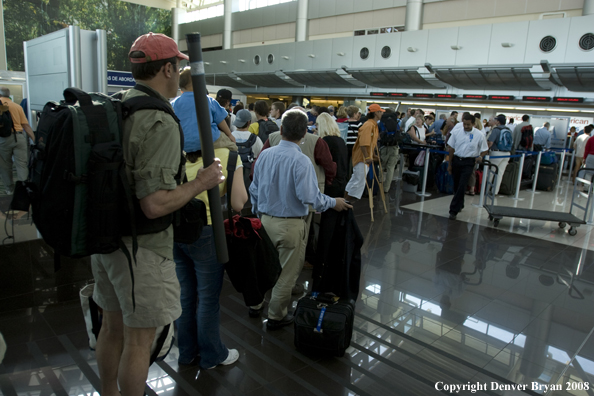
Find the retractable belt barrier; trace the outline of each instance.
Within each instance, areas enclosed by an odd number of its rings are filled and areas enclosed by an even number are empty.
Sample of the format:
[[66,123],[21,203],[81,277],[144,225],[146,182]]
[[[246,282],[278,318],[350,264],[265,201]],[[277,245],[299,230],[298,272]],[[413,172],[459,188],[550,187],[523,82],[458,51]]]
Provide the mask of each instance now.
[[[519,154],[500,156],[485,156],[486,160],[505,158],[521,158],[518,173],[518,179],[516,187],[516,191],[513,200],[521,200],[519,194],[525,158],[529,156],[537,156],[536,168],[532,188],[527,191],[537,193],[536,188],[540,164],[541,162],[542,151],[524,151],[516,150]],[[430,153],[449,155],[449,151],[443,151],[428,145],[402,145],[401,148],[404,149],[426,152],[424,168],[424,172],[421,192],[417,192],[417,195],[427,197],[432,194],[426,192],[426,188]],[[557,185],[560,185],[566,153],[571,151],[572,157],[569,173],[571,177],[571,170],[573,166],[575,154],[575,150],[566,148],[555,148],[548,151],[561,152],[561,163]],[[478,206],[482,207],[484,203],[485,190],[487,183],[483,182],[481,186],[480,198]],[[482,171],[485,175],[486,165]]]

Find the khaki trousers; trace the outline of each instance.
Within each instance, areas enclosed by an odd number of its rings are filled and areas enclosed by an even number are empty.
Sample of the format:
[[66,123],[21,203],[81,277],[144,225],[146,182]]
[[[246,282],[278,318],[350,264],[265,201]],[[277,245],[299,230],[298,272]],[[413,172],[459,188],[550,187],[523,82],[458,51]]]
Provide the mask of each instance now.
[[281,320],[287,315],[288,310],[288,306],[291,300],[291,292],[302,269],[307,240],[306,236],[306,223],[303,219],[297,218],[279,218],[266,215],[262,215],[261,221],[279,254],[282,271],[280,276],[272,291],[268,312],[268,319]]
[[24,131],[21,133],[17,133],[5,138],[0,137],[0,178],[7,192],[14,192],[13,169],[13,157],[17,173],[17,180],[24,181],[28,178],[28,147],[27,136]]

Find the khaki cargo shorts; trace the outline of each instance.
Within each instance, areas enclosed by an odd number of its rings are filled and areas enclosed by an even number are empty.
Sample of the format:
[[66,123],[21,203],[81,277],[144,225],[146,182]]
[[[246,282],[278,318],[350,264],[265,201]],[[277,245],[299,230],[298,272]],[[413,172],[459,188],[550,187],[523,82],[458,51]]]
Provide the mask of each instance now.
[[[140,328],[147,328],[163,326],[171,323],[181,315],[180,288],[173,261],[163,257],[147,249],[139,247],[136,257],[136,263],[132,262],[134,277],[134,287],[132,287],[132,280],[128,260],[121,250],[108,254],[99,254],[91,256],[92,271],[96,282],[93,297],[98,306],[107,311],[122,311],[124,324],[129,327]],[[135,299],[135,310],[133,307],[132,292]],[[127,246],[130,253],[132,252],[131,246]]]

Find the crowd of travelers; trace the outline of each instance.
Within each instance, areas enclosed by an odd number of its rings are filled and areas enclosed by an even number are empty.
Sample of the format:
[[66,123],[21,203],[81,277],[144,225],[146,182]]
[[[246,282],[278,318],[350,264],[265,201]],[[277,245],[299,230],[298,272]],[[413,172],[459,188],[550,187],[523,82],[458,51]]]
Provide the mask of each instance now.
[[[266,328],[275,330],[295,322],[290,309],[291,295],[299,291],[297,280],[306,263],[306,250],[314,214],[332,209],[338,212],[349,210],[369,189],[369,170],[390,198],[398,164],[413,169],[428,160],[414,147],[431,145],[447,150],[444,160],[453,179],[454,193],[449,214],[453,220],[464,206],[464,196],[475,192],[475,171],[487,153],[498,154],[490,161],[505,170],[510,155],[519,150],[545,150],[552,145],[548,122],[534,132],[526,114],[518,125],[501,114],[481,121],[481,114],[462,113],[441,114],[410,108],[403,113],[375,104],[368,106],[364,114],[358,106],[303,106],[279,102],[232,103],[232,91],[221,89],[208,101],[215,162],[204,168],[190,68],[180,70],[180,61],[189,58],[180,52],[175,41],[162,34],[149,33],[138,38],[131,47],[129,57],[136,86],[123,94],[122,101],[150,95],[173,109],[176,116],[154,109],[141,109],[124,120],[123,149],[129,187],[140,203],[140,211],[147,221],[168,216],[196,198],[206,203],[207,221],[198,240],[192,244],[174,242],[172,225],[137,237],[137,241],[123,236],[122,241],[129,251],[135,251],[136,266],[129,268],[129,260],[122,250],[92,256],[91,263],[96,284],[92,298],[103,311],[103,320],[96,347],[103,396],[141,395],[145,387],[150,359],[150,350],[157,328],[175,321],[178,328],[179,365],[196,365],[205,370],[235,363],[240,357],[238,350],[227,347],[221,339],[219,300],[223,285],[224,267],[217,260],[207,190],[218,185],[221,197],[229,193],[230,211],[258,216],[277,251],[282,270],[268,300],[247,308],[248,317],[260,319],[267,305]],[[0,140],[0,176],[9,195],[14,187],[11,170],[14,157],[19,180],[26,180],[26,137],[35,138],[21,108],[10,100],[8,88],[0,87],[1,111],[12,116],[14,126],[11,135]],[[594,126],[589,125],[574,136],[573,147],[576,151],[576,171],[583,163],[594,168],[594,140],[589,139]],[[185,178],[181,185],[174,179],[180,168],[180,147],[185,161]],[[496,195],[502,182],[500,177],[494,187]],[[229,163],[234,151],[238,151],[237,160]],[[135,271],[132,280],[128,271]]]

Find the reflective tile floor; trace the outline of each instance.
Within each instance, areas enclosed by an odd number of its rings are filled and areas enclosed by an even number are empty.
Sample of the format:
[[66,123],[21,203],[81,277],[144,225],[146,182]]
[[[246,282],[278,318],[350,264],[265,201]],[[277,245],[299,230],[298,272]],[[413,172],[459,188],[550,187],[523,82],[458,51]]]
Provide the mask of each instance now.
[[[303,355],[294,348],[292,327],[267,331],[264,318],[250,319],[240,296],[226,280],[221,297],[221,322],[223,342],[241,353],[238,363],[206,371],[177,366],[178,351],[175,345],[165,360],[151,366],[146,395],[416,395],[449,394],[449,386],[488,384],[473,394],[469,388],[458,394],[514,395],[518,394],[591,395],[594,381],[594,250],[590,227],[582,226],[574,238],[553,224],[504,219],[496,229],[467,198],[466,208],[454,222],[446,218],[450,197],[436,193],[422,201],[412,193],[393,193],[401,187],[396,183],[385,215],[380,199],[375,198],[375,222],[371,222],[368,201],[363,199],[354,207],[365,241],[362,252],[361,294],[357,302],[354,335],[344,358],[331,358]],[[52,253],[25,219],[15,221],[16,244],[0,245],[0,330],[8,346],[0,368],[0,391],[6,396],[93,395],[99,387],[95,355],[89,349],[77,291],[91,278],[88,260],[63,260],[61,269],[54,274]],[[564,195],[564,190],[534,195],[535,205],[555,205],[556,195]],[[304,270],[299,281],[308,287],[312,271]],[[531,196],[525,195],[519,206],[531,201]],[[506,390],[524,384],[526,390]],[[0,206],[5,213],[6,203],[0,196]],[[509,198],[497,198],[504,202],[514,205]],[[569,210],[566,206],[557,205],[557,210]],[[559,385],[562,390],[552,390],[552,385]]]

